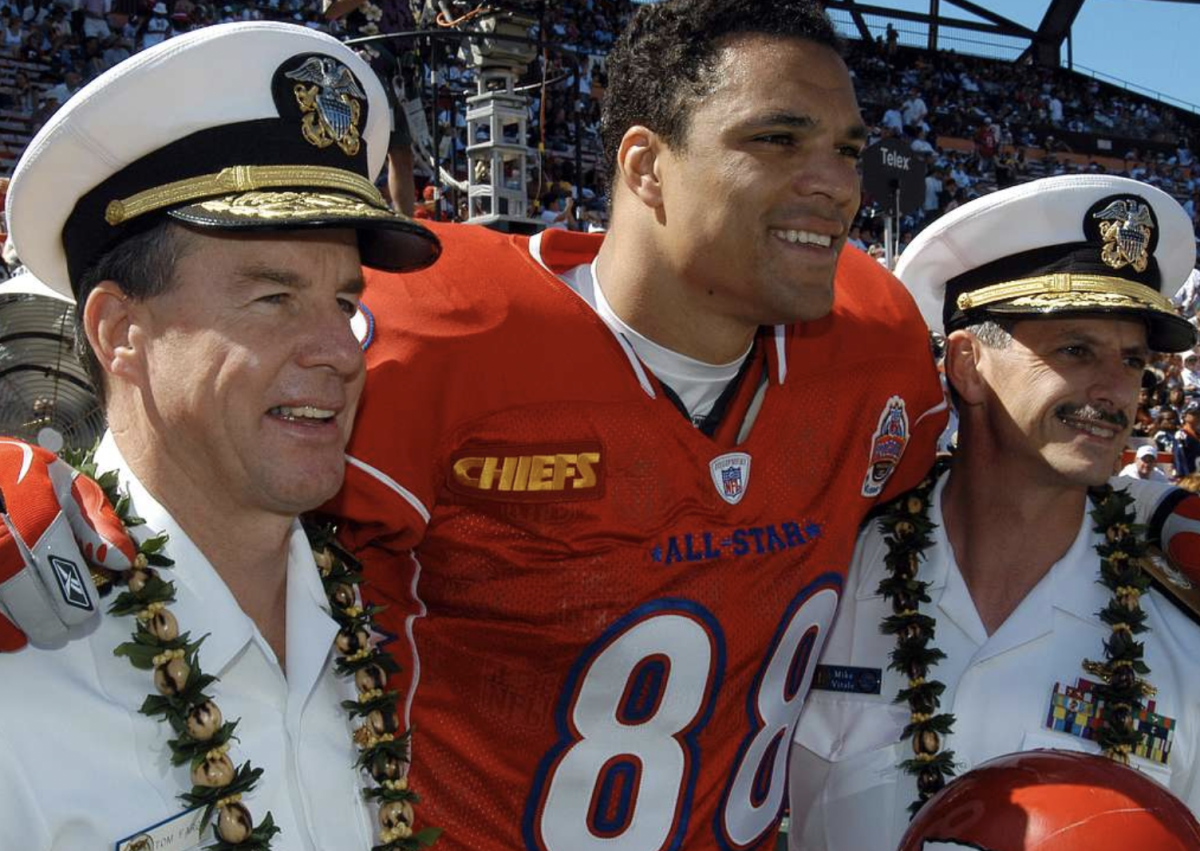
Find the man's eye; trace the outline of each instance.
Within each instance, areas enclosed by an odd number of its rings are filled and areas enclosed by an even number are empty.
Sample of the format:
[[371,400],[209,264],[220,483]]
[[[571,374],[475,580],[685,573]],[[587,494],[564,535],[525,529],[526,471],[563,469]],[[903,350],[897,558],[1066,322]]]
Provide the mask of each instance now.
[[339,298],[338,301],[339,306],[347,316],[352,317],[357,314],[359,307],[357,302],[353,300],[344,298]]
[[287,299],[289,294],[281,292],[282,293],[274,293],[255,299],[259,302],[270,304],[283,304]]
[[755,141],[761,142],[772,145],[787,146],[794,144],[794,137],[789,134],[766,134],[755,138]]
[[854,160],[861,160],[862,156],[862,149],[857,146],[851,145],[847,145],[839,147],[839,154]]

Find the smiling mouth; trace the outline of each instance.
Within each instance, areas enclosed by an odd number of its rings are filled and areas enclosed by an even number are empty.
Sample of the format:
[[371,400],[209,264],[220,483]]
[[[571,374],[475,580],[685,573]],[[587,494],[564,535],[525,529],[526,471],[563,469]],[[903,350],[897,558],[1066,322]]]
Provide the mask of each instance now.
[[297,407],[285,406],[275,406],[268,411],[269,415],[291,422],[310,423],[326,423],[332,421],[336,415],[336,411],[306,405]]
[[813,245],[827,248],[831,246],[833,240],[831,236],[803,230],[779,229],[771,229],[770,234],[781,241],[793,244]]
[[1074,430],[1082,432],[1091,436],[1110,440],[1114,439],[1123,432],[1123,428],[1100,420],[1092,419],[1084,419],[1059,414],[1057,418],[1061,422]]

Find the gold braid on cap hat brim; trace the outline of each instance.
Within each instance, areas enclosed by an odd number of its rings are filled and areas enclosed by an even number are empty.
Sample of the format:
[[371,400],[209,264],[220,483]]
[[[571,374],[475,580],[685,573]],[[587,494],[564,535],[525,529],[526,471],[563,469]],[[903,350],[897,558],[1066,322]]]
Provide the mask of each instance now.
[[326,166],[302,165],[248,165],[227,167],[216,173],[193,177],[151,188],[127,197],[109,202],[105,211],[105,220],[109,225],[116,226],[145,214],[217,196],[268,189],[319,189],[334,190],[355,196],[377,207],[386,207],[379,190],[368,180],[355,172]]
[[1073,273],[1055,273],[991,285],[959,295],[956,300],[957,309],[964,311],[1005,301],[1036,296],[1052,296],[1054,303],[1069,306],[1076,304],[1081,307],[1093,306],[1097,300],[1086,296],[1119,296],[1152,310],[1174,315],[1175,311],[1169,299],[1145,285],[1122,279],[1100,275]]

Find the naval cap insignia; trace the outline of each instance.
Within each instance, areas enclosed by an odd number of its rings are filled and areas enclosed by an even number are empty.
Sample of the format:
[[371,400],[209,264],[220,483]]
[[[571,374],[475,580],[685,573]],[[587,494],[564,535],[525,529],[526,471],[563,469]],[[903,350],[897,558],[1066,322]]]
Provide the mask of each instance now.
[[297,81],[293,90],[302,114],[301,128],[305,139],[318,148],[324,148],[334,143],[349,156],[356,156],[361,144],[360,122],[364,102],[368,99],[348,67],[332,57],[314,55],[309,57],[297,69],[284,73],[287,78]]
[[1122,197],[1111,201],[1102,209],[1092,214],[1093,219],[1098,220],[1099,234],[1102,240],[1101,260],[1114,270],[1129,266],[1139,273],[1145,271],[1148,265],[1155,222],[1150,206],[1141,199],[1134,197]]

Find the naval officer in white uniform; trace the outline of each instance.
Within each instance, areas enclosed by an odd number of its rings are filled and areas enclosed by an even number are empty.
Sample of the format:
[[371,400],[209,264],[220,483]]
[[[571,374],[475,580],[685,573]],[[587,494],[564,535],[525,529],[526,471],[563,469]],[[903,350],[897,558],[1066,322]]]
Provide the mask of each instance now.
[[[987,196],[933,223],[906,251],[896,272],[913,292],[931,328],[947,332],[946,372],[961,421],[959,452],[929,487],[862,531],[838,613],[796,733],[791,764],[791,848],[827,851],[891,851],[904,833],[911,810],[943,785],[951,768],[959,774],[995,756],[1036,747],[1101,751],[1103,716],[1095,706],[1107,688],[1138,691],[1141,705],[1111,714],[1127,731],[1129,763],[1169,788],[1195,811],[1200,809],[1196,751],[1200,743],[1200,629],[1170,594],[1101,585],[1100,533],[1089,488],[1104,485],[1129,433],[1145,361],[1150,351],[1180,351],[1193,345],[1193,332],[1167,301],[1195,261],[1190,222],[1175,200],[1148,185],[1110,176],[1070,176],[1039,181]],[[1107,654],[1104,643],[1119,633],[1097,615],[1112,604],[1125,613],[1131,600],[1145,629],[1131,635],[1143,648]]]
[[[383,760],[368,773],[354,763],[395,721],[350,715],[341,701],[374,701],[385,674],[376,666],[347,677],[334,665],[374,658],[366,632],[346,631],[345,622],[359,617],[351,584],[326,588],[321,578],[334,569],[327,550],[315,556],[297,516],[333,496],[344,477],[344,450],[365,376],[361,346],[352,329],[365,264],[391,270],[419,268],[436,258],[437,239],[387,207],[373,183],[387,152],[387,102],[377,78],[353,52],[328,36],[283,24],[230,24],[194,32],[137,55],[83,88],[36,136],[16,170],[8,196],[10,230],[31,273],[77,302],[85,359],[104,401],[109,430],[95,459],[98,471],[116,473],[133,536],[140,544],[165,533],[163,548],[144,552],[110,599],[96,600],[82,558],[47,557],[38,512],[59,510],[40,482],[70,487],[70,471],[43,451],[4,440],[4,534],[26,538],[29,569],[48,561],[58,581],[46,587],[59,608],[102,609],[125,598],[138,605],[79,625],[84,634],[60,649],[29,647],[0,657],[0,849],[72,850],[224,847],[302,851],[367,849],[411,835],[413,816],[399,765]],[[37,593],[27,572],[12,579],[10,601]],[[174,596],[150,601],[164,581],[174,582]],[[383,804],[364,798],[367,787],[381,793]]]

